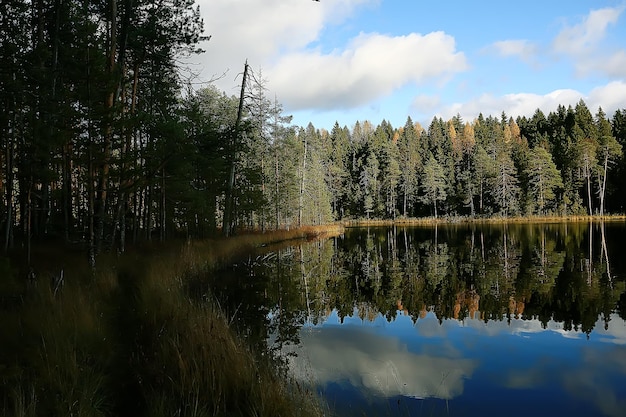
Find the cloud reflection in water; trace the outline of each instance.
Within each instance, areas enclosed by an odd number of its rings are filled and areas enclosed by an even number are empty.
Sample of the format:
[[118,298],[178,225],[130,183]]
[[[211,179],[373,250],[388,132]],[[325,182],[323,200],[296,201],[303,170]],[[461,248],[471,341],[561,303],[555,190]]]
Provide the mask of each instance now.
[[361,320],[356,315],[345,318],[342,325],[334,311],[322,325],[314,326],[307,325],[301,329],[300,344],[292,349],[298,356],[289,358],[293,375],[304,383],[312,383],[320,387],[338,384],[360,391],[367,398],[394,398],[400,396],[415,398],[434,398],[443,400],[462,399],[466,391],[484,384],[501,389],[502,401],[512,401],[515,392],[543,390],[559,397],[563,395],[582,401],[608,416],[620,416],[626,405],[620,384],[626,372],[626,323],[616,315],[612,315],[612,326],[604,330],[600,318],[589,340],[581,330],[564,331],[561,323],[550,321],[545,327],[537,320],[516,319],[484,322],[478,319],[455,320],[451,319],[440,321],[431,313],[413,323],[410,318],[399,315],[390,324],[381,315],[373,321]]
[[443,399],[450,399],[463,393],[464,379],[469,378],[477,365],[476,361],[455,357],[434,356],[427,354],[410,352],[399,339],[377,334],[372,328],[344,325],[304,329],[301,335],[301,345],[296,349],[297,357],[293,358],[291,365],[295,376],[306,382],[315,382],[321,386],[338,381],[347,381],[356,388],[381,397],[392,397],[400,395],[417,398],[433,397]]

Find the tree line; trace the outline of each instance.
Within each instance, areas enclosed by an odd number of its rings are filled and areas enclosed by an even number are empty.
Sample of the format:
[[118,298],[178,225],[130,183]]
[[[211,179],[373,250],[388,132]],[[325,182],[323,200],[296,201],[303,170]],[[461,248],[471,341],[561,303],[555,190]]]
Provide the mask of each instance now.
[[351,218],[388,218],[430,216],[487,216],[601,214],[624,211],[626,165],[621,153],[626,139],[626,110],[618,110],[610,119],[600,108],[593,114],[582,100],[574,107],[560,106],[547,116],[538,109],[532,117],[484,116],[465,122],[458,116],[446,121],[436,116],[426,129],[408,118],[404,126],[394,127],[384,119],[377,127],[368,121],[358,121],[350,128],[336,124],[331,130],[294,126],[275,96],[271,97],[262,73],[243,65],[240,96],[230,96],[212,86],[195,90],[181,74],[181,56],[197,52],[203,28],[198,9],[191,0],[113,0],[98,2],[83,0],[8,0],[0,19],[0,230],[4,249],[50,239],[85,244],[93,263],[99,251],[110,249],[123,251],[128,241],[165,239],[176,236],[205,237],[221,232],[231,234],[242,228],[279,228]]
[[[404,126],[394,127],[384,119],[377,127],[368,121],[357,121],[351,129],[336,123],[330,131],[309,124],[305,127],[290,126],[278,103],[263,99],[262,85],[254,96],[259,102],[256,113],[249,119],[258,131],[248,138],[248,157],[241,155],[241,180],[250,187],[252,177],[257,177],[256,196],[241,208],[239,222],[251,227],[283,227],[302,224],[322,224],[329,221],[362,218],[390,219],[420,217],[458,216],[477,217],[602,215],[623,212],[625,202],[626,166],[622,151],[626,138],[626,110],[617,110],[610,119],[600,107],[594,116],[582,99],[574,107],[561,105],[547,115],[538,109],[531,117],[479,116],[470,123],[457,116],[446,121],[436,116],[426,129],[408,117]],[[250,198],[255,187],[251,187],[241,194]]]
[[477,216],[592,215],[623,211],[625,168],[622,149],[626,140],[626,111],[620,109],[609,119],[600,107],[594,115],[582,99],[573,107],[560,105],[546,116],[539,108],[531,117],[509,117],[504,113],[499,117],[479,115],[474,121],[464,121],[458,115],[446,121],[435,116],[426,129],[408,118],[404,126],[396,128],[384,120],[377,126],[358,121],[351,131],[336,124],[330,133],[322,131],[318,133],[322,147],[330,146],[325,163],[330,174],[327,184],[331,195],[333,212],[336,217],[364,217],[387,218],[433,216]]

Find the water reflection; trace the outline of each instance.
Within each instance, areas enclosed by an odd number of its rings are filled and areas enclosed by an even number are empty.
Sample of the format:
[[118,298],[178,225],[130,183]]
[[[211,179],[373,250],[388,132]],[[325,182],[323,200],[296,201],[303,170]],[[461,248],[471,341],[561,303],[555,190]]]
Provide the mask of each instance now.
[[222,274],[210,286],[241,328],[261,350],[269,350],[303,382],[317,385],[338,415],[483,415],[494,414],[521,415],[621,415],[626,406],[626,325],[625,264],[620,252],[624,242],[625,223],[593,224],[573,223],[569,224],[458,226],[430,228],[385,228],[349,229],[344,236],[253,256],[224,271],[230,283],[226,285]]
[[305,382],[310,378],[323,385],[338,381],[345,381],[355,387],[375,396],[391,397],[399,395],[416,398],[434,397],[448,399],[455,397],[463,392],[463,379],[470,376],[477,365],[476,361],[459,357],[429,355],[409,351],[407,345],[397,338],[389,337],[374,330],[367,330],[351,326],[343,326],[303,332],[299,353],[292,361],[292,368],[295,374]]

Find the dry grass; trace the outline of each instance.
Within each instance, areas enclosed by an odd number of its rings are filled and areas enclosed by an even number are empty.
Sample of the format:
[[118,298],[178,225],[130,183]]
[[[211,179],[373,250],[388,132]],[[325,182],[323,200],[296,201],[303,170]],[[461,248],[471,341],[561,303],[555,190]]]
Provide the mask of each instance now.
[[107,416],[130,415],[168,416],[315,416],[323,414],[318,398],[289,381],[234,333],[224,315],[211,300],[190,299],[187,286],[189,279],[260,246],[329,234],[343,233],[342,226],[334,226],[263,233],[251,233],[227,239],[175,243],[147,248],[135,248],[119,258],[107,255],[98,259],[98,268],[93,272],[81,257],[54,249],[52,256],[45,256],[44,248],[33,252],[38,262],[29,280],[4,261],[0,266],[5,275],[0,279],[0,314],[3,330],[0,335],[0,414],[4,416]]

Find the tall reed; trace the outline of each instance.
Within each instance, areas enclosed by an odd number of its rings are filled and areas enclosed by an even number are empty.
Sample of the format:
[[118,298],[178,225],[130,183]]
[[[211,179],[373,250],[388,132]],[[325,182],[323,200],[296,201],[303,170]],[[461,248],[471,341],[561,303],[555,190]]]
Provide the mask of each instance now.
[[212,268],[261,246],[292,239],[310,238],[325,233],[341,233],[341,226],[325,229],[305,229],[266,233],[252,233],[232,238],[198,242],[185,242],[134,249],[118,258],[110,255],[99,258],[97,270],[91,270],[83,259],[70,253],[38,254],[35,269],[17,268],[5,259],[0,259],[0,321],[0,415],[7,416],[316,416],[323,414],[323,408],[317,396],[290,382],[287,376],[276,369],[271,361],[255,352],[235,332],[212,298],[197,299],[189,294],[188,284],[197,274],[210,272]]

